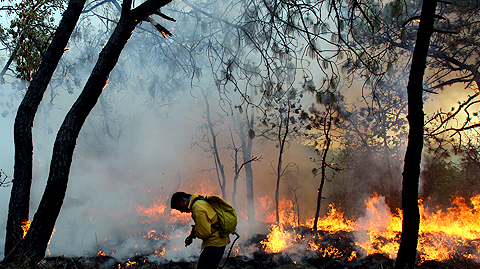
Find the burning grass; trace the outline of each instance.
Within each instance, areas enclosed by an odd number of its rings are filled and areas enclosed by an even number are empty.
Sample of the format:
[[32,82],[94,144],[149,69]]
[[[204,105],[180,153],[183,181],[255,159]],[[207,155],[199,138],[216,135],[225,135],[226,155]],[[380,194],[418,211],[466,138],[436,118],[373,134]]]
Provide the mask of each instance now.
[[[346,218],[334,205],[330,205],[328,214],[318,221],[317,231],[312,231],[313,219],[300,223],[288,201],[282,201],[282,218],[279,224],[268,225],[268,232],[249,236],[243,235],[240,241],[234,247],[226,268],[366,268],[393,268],[399,245],[401,230],[402,212],[398,210],[392,212],[387,206],[383,197],[376,195],[365,201],[365,213],[363,217],[355,220]],[[177,215],[165,213],[165,207],[160,199],[151,207],[135,207],[142,221],[136,224],[136,232],[132,232],[135,236],[116,237],[108,235],[102,242],[98,242],[97,249],[102,250],[96,256],[85,258],[50,257],[43,260],[38,268],[77,268],[119,269],[126,268],[194,268],[199,254],[199,245],[187,248],[183,244],[183,240],[189,233],[191,221],[189,214]],[[470,201],[460,198],[453,198],[452,207],[445,210],[428,208],[420,203],[421,220],[417,255],[418,268],[480,268],[479,262],[480,256],[480,209],[480,196],[475,196]],[[241,220],[239,229],[246,225],[246,221]],[[264,214],[267,219],[272,219],[271,215]]]
[[[239,251],[232,254],[224,268],[229,269],[244,269],[253,268],[258,269],[277,268],[292,269],[296,268],[349,269],[357,268],[366,269],[392,269],[395,261],[386,255],[377,253],[365,256],[358,256],[357,252],[358,248],[355,242],[354,232],[341,231],[332,233],[323,231],[313,232],[305,227],[296,227],[288,231],[296,234],[296,240],[291,241],[291,245],[280,252],[275,253],[264,247],[269,234],[257,234],[237,246]],[[125,269],[129,268],[144,269],[157,269],[196,268],[196,261],[179,261],[175,262],[164,259],[152,261],[150,256],[138,255],[123,261],[119,261],[101,252],[96,257],[86,258],[51,257],[42,261],[38,268],[45,269],[66,269],[70,268],[81,269]],[[462,255],[453,255],[441,261],[429,260],[422,261],[418,255],[420,263],[417,268],[422,269],[444,268],[449,269],[459,268],[474,269],[480,269],[480,264],[474,259],[466,258]],[[247,249],[256,249],[251,254],[245,255],[238,254]]]

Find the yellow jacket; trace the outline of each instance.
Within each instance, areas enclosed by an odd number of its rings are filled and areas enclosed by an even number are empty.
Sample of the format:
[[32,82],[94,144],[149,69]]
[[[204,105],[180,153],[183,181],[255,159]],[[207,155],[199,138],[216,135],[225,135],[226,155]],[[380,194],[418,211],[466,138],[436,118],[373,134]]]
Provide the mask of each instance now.
[[196,192],[190,199],[188,207],[192,212],[192,217],[195,223],[194,234],[197,237],[203,240],[201,248],[203,249],[207,246],[221,247],[230,244],[230,237],[220,237],[218,231],[213,228],[211,224],[215,224],[219,221],[216,213],[211,205],[207,201],[203,200],[198,200],[192,205],[195,198],[199,196]]

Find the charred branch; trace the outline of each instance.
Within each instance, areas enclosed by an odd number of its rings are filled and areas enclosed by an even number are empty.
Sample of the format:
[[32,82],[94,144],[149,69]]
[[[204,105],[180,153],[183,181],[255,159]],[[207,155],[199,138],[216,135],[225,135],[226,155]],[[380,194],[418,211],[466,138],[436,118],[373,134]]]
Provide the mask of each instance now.
[[172,33],[165,28],[156,21],[150,17],[146,17],[145,19],[144,17],[144,21],[146,21],[150,23],[152,25],[166,38],[168,34],[168,36],[172,36]]
[[178,22],[173,18],[168,16],[158,10],[157,10],[153,12],[155,13],[153,14],[155,14],[163,18],[164,19],[174,22]]

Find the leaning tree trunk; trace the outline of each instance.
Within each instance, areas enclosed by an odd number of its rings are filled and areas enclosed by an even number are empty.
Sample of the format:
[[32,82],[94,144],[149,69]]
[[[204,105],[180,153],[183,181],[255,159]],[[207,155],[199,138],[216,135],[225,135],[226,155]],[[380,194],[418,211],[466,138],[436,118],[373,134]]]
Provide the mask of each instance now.
[[408,143],[405,157],[403,177],[402,202],[403,218],[401,240],[396,262],[395,269],[414,268],[416,261],[416,256],[420,217],[418,203],[418,194],[421,158],[423,146],[424,123],[423,100],[423,80],[431,35],[432,35],[437,2],[436,0],[424,0],[422,7],[422,11],[417,35],[417,39],[413,55],[407,90],[408,98],[408,114],[409,128]]
[[42,59],[41,64],[29,86],[25,96],[20,105],[17,112],[14,127],[15,158],[14,171],[14,177],[10,200],[6,231],[5,248],[6,256],[23,237],[24,231],[21,226],[29,222],[29,210],[30,194],[32,179],[32,168],[33,152],[32,131],[33,123],[38,107],[41,102],[50,80],[64,52],[64,50],[79,18],[86,0],[71,0],[56,31],[51,43],[45,53],[45,57]]
[[29,258],[31,265],[35,265],[43,258],[57,218],[64,200],[73,153],[78,135],[85,120],[97,102],[100,95],[107,82],[110,73],[116,64],[121,53],[137,24],[144,18],[171,1],[172,0],[148,0],[133,10],[129,10],[133,0],[125,0],[123,4],[122,15],[112,35],[100,54],[96,64],[82,92],[66,116],[55,141],[48,180],[43,196],[28,232],[24,239],[14,251],[12,256],[23,255]]

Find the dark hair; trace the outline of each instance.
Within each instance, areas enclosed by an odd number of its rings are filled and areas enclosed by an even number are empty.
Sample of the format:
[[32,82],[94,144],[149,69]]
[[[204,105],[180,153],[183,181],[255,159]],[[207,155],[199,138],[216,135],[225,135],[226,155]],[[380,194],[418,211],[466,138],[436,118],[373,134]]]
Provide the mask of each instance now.
[[180,203],[182,198],[184,198],[189,199],[191,195],[184,192],[177,192],[173,194],[171,198],[171,208],[175,208],[176,205]]

